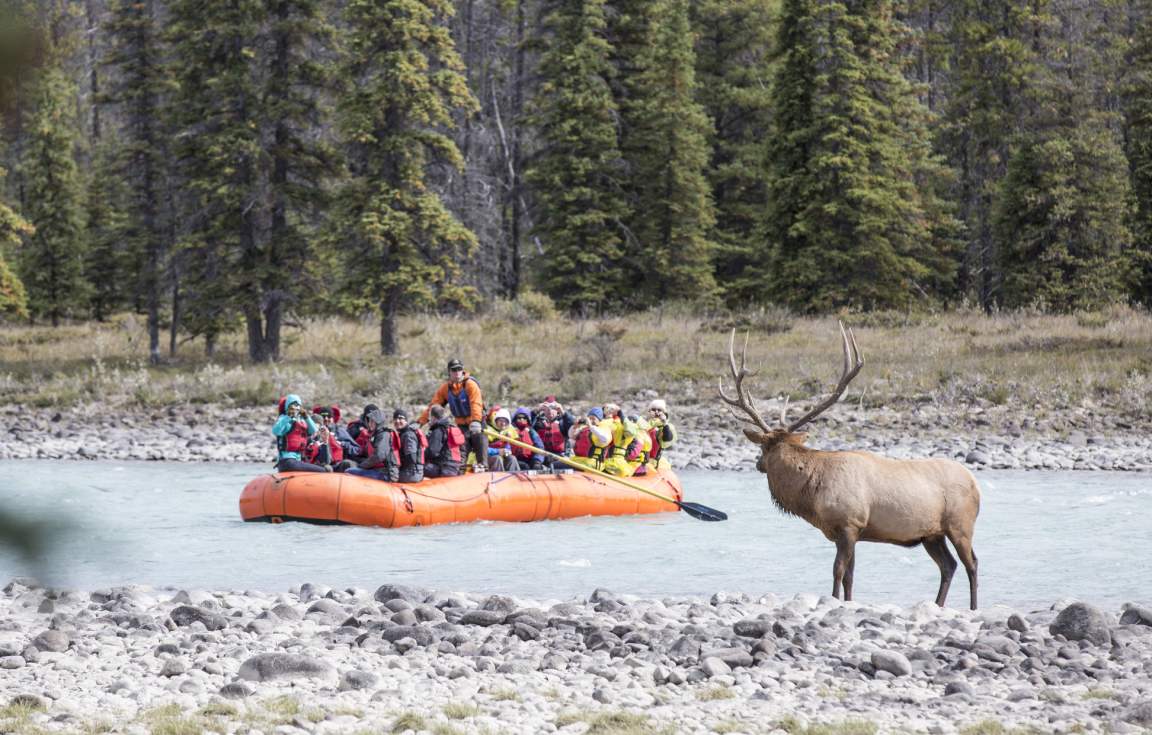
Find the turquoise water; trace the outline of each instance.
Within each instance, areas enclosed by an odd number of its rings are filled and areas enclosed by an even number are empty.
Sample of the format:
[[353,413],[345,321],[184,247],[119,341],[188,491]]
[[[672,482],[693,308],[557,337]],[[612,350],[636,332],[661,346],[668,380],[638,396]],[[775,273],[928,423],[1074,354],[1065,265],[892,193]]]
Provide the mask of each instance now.
[[[386,582],[415,584],[433,588],[551,598],[585,595],[597,587],[644,595],[709,594],[720,590],[786,596],[801,592],[829,594],[834,547],[815,529],[774,509],[763,475],[748,473],[683,472],[686,498],[730,513],[726,523],[703,523],[681,513],[532,523],[481,523],[393,530],[343,526],[247,524],[238,517],[237,500],[246,481],[269,466],[171,463],[0,461],[0,507],[34,517],[54,517],[66,525],[54,535],[50,558],[36,564],[0,547],[0,584],[16,574],[35,574],[51,584],[87,589],[129,583],[198,588],[281,590],[306,581],[334,586],[372,588]],[[981,563],[981,605],[1047,605],[1063,598],[1080,598],[1107,605],[1152,600],[1152,565],[1144,561],[1152,514],[1152,474],[999,471],[979,473],[984,498],[974,544]],[[923,550],[862,543],[857,550],[855,598],[860,601],[910,604],[935,597],[937,569]],[[961,569],[952,585],[950,604],[966,606],[968,585]]]

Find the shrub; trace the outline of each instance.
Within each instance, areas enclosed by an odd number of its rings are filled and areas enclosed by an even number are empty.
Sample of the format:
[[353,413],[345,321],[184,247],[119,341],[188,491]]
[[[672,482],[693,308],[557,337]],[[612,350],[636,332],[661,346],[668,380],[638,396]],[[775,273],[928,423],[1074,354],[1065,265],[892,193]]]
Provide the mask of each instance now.
[[764,305],[735,310],[724,311],[706,319],[701,325],[701,330],[713,332],[728,332],[735,328],[738,332],[747,332],[765,335],[787,332],[792,328],[795,318],[791,311],[785,307],[772,305]]

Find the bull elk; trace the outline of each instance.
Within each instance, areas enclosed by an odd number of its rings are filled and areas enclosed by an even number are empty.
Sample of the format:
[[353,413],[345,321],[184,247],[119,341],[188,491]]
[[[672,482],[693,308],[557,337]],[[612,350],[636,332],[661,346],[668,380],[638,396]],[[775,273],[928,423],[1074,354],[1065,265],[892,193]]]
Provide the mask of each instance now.
[[976,478],[963,465],[948,459],[897,460],[862,451],[820,451],[803,446],[807,435],[799,430],[837,402],[864,364],[853,334],[840,323],[844,357],[842,374],[832,394],[795,421],[787,422],[787,400],[781,410],[779,427],[768,427],[743,382],[750,374],[746,367],[747,340],[738,365],[734,351],[735,329],[730,337],[729,364],[736,391],[735,399],[726,394],[722,377],[719,390],[722,401],[746,414],[738,418],[757,427],[743,429],[747,438],[762,448],[756,467],[766,475],[773,501],[782,512],[798,516],[820,530],[837,548],[833,571],[833,596],[839,597],[842,586],[846,602],[852,599],[856,541],[871,541],[911,547],[921,544],[940,569],[941,580],[935,603],[943,607],[957,563],[944,540],[950,540],[965,568],[969,580],[971,609],[977,608],[977,560],[972,548],[974,525],[979,511],[980,493]]

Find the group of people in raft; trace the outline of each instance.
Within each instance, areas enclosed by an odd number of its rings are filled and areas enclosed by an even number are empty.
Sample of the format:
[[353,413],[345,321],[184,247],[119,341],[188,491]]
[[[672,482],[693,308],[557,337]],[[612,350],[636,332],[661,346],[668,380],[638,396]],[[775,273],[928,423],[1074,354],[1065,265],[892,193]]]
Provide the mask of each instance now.
[[438,388],[429,405],[413,424],[404,408],[393,410],[390,422],[380,408],[369,403],[358,418],[344,426],[337,406],[314,406],[309,413],[298,395],[289,394],[279,400],[279,416],[272,429],[278,445],[278,472],[344,472],[384,481],[412,483],[428,478],[457,476],[467,471],[562,470],[569,466],[548,455],[565,456],[579,467],[589,467],[621,477],[639,476],[669,465],[663,452],[677,440],[664,399],[651,401],[647,417],[627,416],[616,403],[592,408],[579,418],[550,396],[534,409],[485,408],[481,387],[457,358],[448,362],[448,379]]

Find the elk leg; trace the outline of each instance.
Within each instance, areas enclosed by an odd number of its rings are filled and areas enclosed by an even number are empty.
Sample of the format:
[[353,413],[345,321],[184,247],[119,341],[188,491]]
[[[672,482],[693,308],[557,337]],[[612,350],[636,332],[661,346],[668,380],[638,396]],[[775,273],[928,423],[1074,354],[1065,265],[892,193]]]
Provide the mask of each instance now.
[[837,551],[833,571],[834,577],[833,596],[839,598],[842,584],[845,594],[843,599],[851,602],[851,589],[852,583],[850,570],[854,567],[854,547],[858,537],[858,530],[849,528],[841,529],[836,539]]
[[978,565],[977,558],[973,551],[970,537],[966,535],[957,535],[950,538],[960,560],[966,570],[970,588],[970,606],[972,610],[977,610],[977,573]]
[[943,536],[925,538],[922,543],[928,554],[939,567],[941,579],[936,601],[937,605],[943,607],[949,590],[950,584],[957,566],[957,562],[948,549]]

